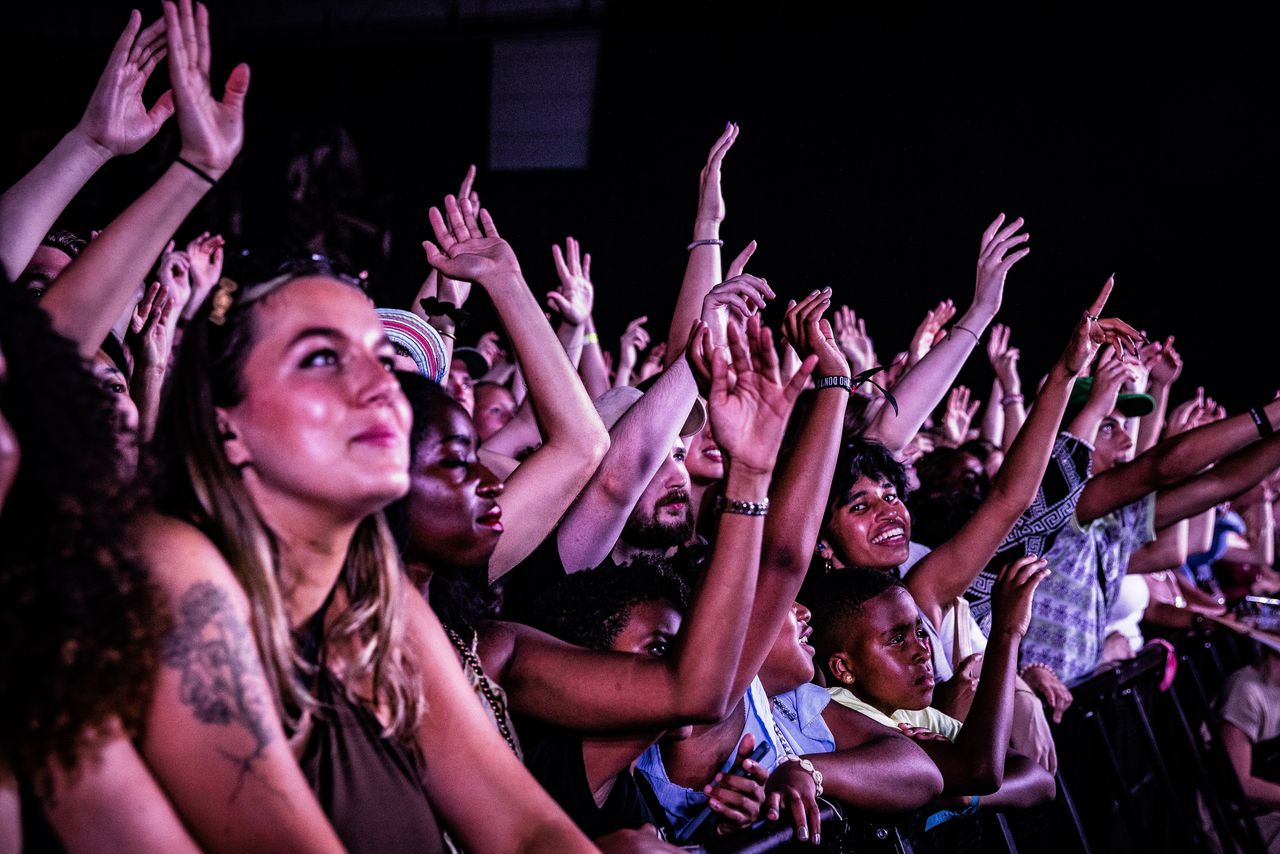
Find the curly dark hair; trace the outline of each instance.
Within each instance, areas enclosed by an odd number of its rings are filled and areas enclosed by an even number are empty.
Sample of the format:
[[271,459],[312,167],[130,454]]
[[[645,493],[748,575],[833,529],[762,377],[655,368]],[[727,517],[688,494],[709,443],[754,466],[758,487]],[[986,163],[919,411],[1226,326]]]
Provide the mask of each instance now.
[[891,589],[905,586],[897,573],[858,567],[849,567],[823,576],[812,588],[812,592],[805,601],[811,610],[813,631],[811,641],[816,651],[815,660],[825,664],[834,653],[846,650],[850,633],[864,604]]
[[902,463],[898,462],[890,450],[880,442],[855,437],[847,439],[839,454],[833,476],[828,506],[822,522],[824,530],[830,523],[833,510],[848,504],[853,485],[863,476],[874,478],[881,477],[888,479],[894,486],[900,499],[905,500],[908,492],[906,470]]
[[627,623],[632,607],[649,601],[668,601],[683,613],[688,604],[689,588],[673,571],[656,562],[637,562],[626,566],[607,564],[598,568],[571,574],[541,596],[532,610],[531,624],[553,636],[578,646],[591,649],[608,649]]
[[129,522],[141,496],[135,484],[125,482],[112,422],[115,410],[110,396],[88,372],[74,345],[53,331],[48,317],[35,303],[10,295],[0,304],[0,342],[9,367],[4,387],[4,410],[20,445],[21,467],[0,512],[0,602],[9,615],[0,625],[0,760],[45,793],[51,760],[72,773],[117,717],[128,735],[138,735],[152,691],[159,633],[166,627],[146,571],[124,550]]

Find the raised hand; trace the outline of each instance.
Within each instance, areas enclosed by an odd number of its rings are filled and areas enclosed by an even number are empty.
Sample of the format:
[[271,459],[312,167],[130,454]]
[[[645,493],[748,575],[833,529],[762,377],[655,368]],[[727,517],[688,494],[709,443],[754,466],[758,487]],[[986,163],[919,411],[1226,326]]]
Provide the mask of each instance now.
[[786,340],[800,357],[812,355],[817,356],[817,369],[821,376],[852,376],[849,363],[837,342],[831,324],[822,316],[831,305],[831,289],[827,287],[813,292],[798,303],[793,300],[789,302],[783,325],[783,333]]
[[1105,414],[1111,413],[1115,408],[1120,393],[1126,383],[1132,381],[1134,375],[1129,365],[1122,362],[1117,358],[1112,358],[1097,366],[1088,403],[1089,407]]
[[481,335],[474,348],[482,354],[490,366],[495,367],[505,363],[508,354],[499,346],[499,332],[491,330]]
[[167,250],[161,257],[157,270],[158,279],[181,312],[191,300],[193,289],[190,273],[191,260],[188,254],[184,251],[174,249],[174,242],[170,241]]
[[1151,342],[1139,349],[1139,357],[1144,365],[1150,370],[1150,383],[1169,386],[1181,375],[1183,367],[1182,358],[1174,347],[1174,336],[1170,336],[1163,342]]
[[[728,460],[728,466],[754,474],[772,473],[785,425],[796,400],[817,363],[817,357],[812,355],[805,359],[799,371],[785,384],[780,380],[778,355],[769,329],[761,324],[757,315],[748,320],[745,333],[732,324],[728,331],[728,349],[716,348],[711,355],[711,386],[709,400],[711,425],[718,444]],[[736,372],[736,380],[731,389],[729,381],[730,367]]]
[[637,374],[637,381],[642,382],[661,371],[667,348],[666,342],[659,342],[650,351]]
[[982,237],[977,267],[975,290],[975,303],[985,307],[994,314],[1000,307],[1005,279],[1010,268],[1029,253],[1029,247],[1013,250],[1019,245],[1029,240],[1030,234],[1017,232],[1024,226],[1023,218],[1017,218],[1005,226],[1005,216],[1002,212],[986,229]]
[[947,323],[955,316],[956,310],[952,301],[948,299],[941,302],[933,309],[927,312],[926,316],[915,332],[909,346],[908,352],[911,365],[916,363],[925,356],[935,343],[941,339],[942,331]]
[[970,390],[964,386],[957,386],[949,393],[942,425],[945,436],[952,446],[958,446],[966,441],[970,425],[982,402],[976,399],[970,402]]
[[1114,275],[1108,279],[1090,307],[1085,312],[1073,335],[1064,356],[1064,363],[1067,369],[1078,376],[1088,367],[1104,343],[1110,344],[1117,353],[1123,356],[1127,346],[1129,351],[1136,353],[1138,341],[1142,338],[1141,333],[1125,322],[1116,318],[1100,318],[1114,286]]
[[454,196],[449,195],[445,198],[443,215],[437,207],[430,208],[429,217],[437,242],[425,241],[423,245],[430,265],[446,277],[487,285],[503,276],[520,275],[519,263],[509,244],[500,237],[490,215],[482,208],[477,215],[466,198],[460,203]]
[[997,323],[992,329],[988,339],[987,352],[990,363],[997,378],[1006,394],[1020,394],[1020,377],[1018,373],[1018,361],[1020,357],[1020,350],[1009,346],[1011,331],[1007,325]]
[[649,335],[642,325],[648,321],[647,316],[643,316],[630,321],[620,339],[619,362],[619,371],[624,369],[629,373],[634,369],[640,352],[649,346]]
[[[713,288],[704,298],[701,319],[714,328],[718,325],[740,325],[741,320],[751,317],[766,306],[766,301],[776,296],[765,279],[748,274],[740,274],[727,279]],[[729,324],[729,319],[735,319],[739,323]]]
[[847,306],[841,306],[834,316],[834,329],[839,346],[850,363],[851,370],[855,373],[863,371],[875,365],[876,357],[872,340],[867,334],[864,319],[859,317]]
[[166,26],[163,19],[154,22],[144,30],[141,26],[141,15],[134,9],[125,29],[117,41],[76,130],[85,140],[99,147],[108,156],[126,155],[137,151],[153,138],[174,111],[173,91],[165,91],[148,110],[141,97],[151,73],[166,54]]
[[721,167],[724,156],[736,140],[739,130],[736,124],[728,123],[725,129],[712,147],[706,164],[700,173],[697,221],[701,224],[720,224],[725,216],[725,207],[721,186]]
[[1206,414],[1206,399],[1203,387],[1198,387],[1196,396],[1174,408],[1168,417],[1165,432],[1165,438],[1185,432],[1207,422]]
[[192,290],[190,299],[183,310],[183,316],[188,319],[194,315],[221,278],[225,242],[221,235],[211,235],[207,231],[188,243],[186,253],[189,260],[189,273]]
[[1047,562],[1036,555],[1026,555],[1003,567],[998,573],[992,596],[992,632],[1013,634],[1020,638],[1026,635],[1030,622],[1035,588],[1050,574]]
[[557,273],[561,283],[560,289],[547,294],[548,305],[560,314],[566,323],[576,326],[582,326],[591,315],[594,299],[594,290],[590,277],[591,254],[581,255],[579,243],[571,236],[566,241],[566,249],[563,253],[558,245],[553,245],[552,250]]
[[168,64],[181,136],[181,157],[216,178],[225,173],[241,149],[244,131],[244,105],[250,81],[249,67],[242,63],[233,68],[226,83],[223,99],[218,101],[213,98],[209,78],[211,55],[207,7],[198,2],[193,10],[191,0],[180,0],[176,2],[162,2],[169,51]]
[[143,324],[137,336],[134,350],[139,369],[149,369],[166,370],[173,344],[176,327],[176,317],[182,306],[180,300],[169,287],[157,282],[150,287],[135,313],[142,312]]

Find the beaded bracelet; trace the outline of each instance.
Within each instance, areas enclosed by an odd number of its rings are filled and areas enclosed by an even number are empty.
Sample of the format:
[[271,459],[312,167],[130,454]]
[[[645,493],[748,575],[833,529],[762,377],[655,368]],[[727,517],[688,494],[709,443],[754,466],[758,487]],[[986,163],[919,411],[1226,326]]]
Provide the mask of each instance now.
[[1018,676],[1024,676],[1027,671],[1038,668],[1045,670],[1060,681],[1057,672],[1050,666],[1041,662],[1033,662],[1021,668],[1018,672]]
[[796,763],[813,778],[815,784],[816,796],[821,796],[823,793],[823,775],[813,764],[810,760],[796,756],[787,756],[779,759],[778,766],[788,763]]
[[1024,396],[1020,393],[1012,393],[1004,396],[1001,400],[1001,406],[1007,406],[1016,403],[1022,403],[1024,400]]
[[715,507],[716,512],[762,517],[768,514],[769,502],[767,498],[759,502],[745,501],[734,499],[728,499],[719,495]]

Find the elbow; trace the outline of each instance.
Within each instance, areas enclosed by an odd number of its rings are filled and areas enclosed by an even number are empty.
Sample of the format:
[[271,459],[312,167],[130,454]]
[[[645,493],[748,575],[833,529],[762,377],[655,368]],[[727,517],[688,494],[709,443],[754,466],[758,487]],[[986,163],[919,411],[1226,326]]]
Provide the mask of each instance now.
[[981,761],[971,768],[968,777],[968,788],[971,794],[988,795],[997,792],[1004,783],[1004,768],[990,761]]
[[678,725],[707,725],[717,723],[726,718],[736,704],[729,699],[727,693],[716,695],[704,692],[691,692],[680,697],[677,707]]
[[577,445],[583,457],[584,463],[589,469],[591,473],[595,472],[606,456],[611,446],[610,434],[601,426],[599,430],[590,430],[588,435]]

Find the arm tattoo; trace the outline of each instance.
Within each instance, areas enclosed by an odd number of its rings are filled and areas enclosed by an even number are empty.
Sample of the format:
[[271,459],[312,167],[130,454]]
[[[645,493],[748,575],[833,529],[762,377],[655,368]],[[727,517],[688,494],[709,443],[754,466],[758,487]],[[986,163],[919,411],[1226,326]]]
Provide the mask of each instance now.
[[240,755],[219,747],[220,752],[238,767],[240,775],[231,796],[234,801],[247,775],[253,772],[253,762],[260,757],[274,736],[267,713],[271,704],[254,641],[245,623],[237,616],[226,591],[210,582],[202,581],[191,586],[179,599],[175,624],[162,646],[163,663],[181,672],[179,697],[182,704],[191,706],[198,722],[242,728],[252,742]]

